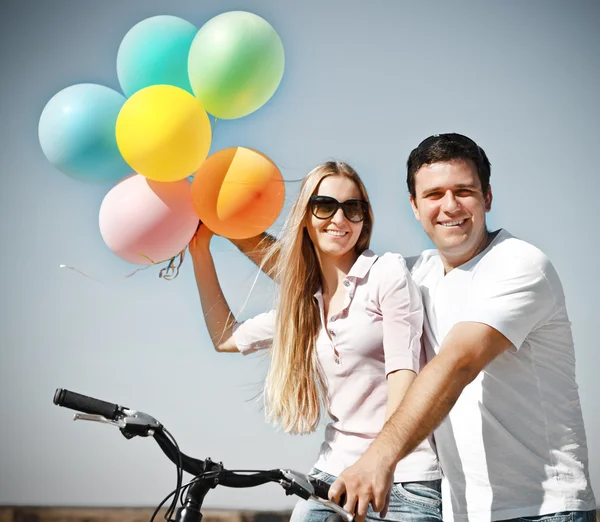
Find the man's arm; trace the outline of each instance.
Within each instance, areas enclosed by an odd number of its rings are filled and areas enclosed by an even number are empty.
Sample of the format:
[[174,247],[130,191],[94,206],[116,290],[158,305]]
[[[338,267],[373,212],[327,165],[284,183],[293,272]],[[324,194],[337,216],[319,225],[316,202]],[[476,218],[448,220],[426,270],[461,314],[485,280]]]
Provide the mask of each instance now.
[[230,239],[231,242],[243,253],[269,276],[271,277],[273,273],[273,269],[277,260],[277,256],[273,255],[264,263],[265,257],[268,251],[273,247],[276,242],[276,238],[265,232],[261,234],[250,238],[238,239]]
[[400,405],[386,423],[379,435],[362,457],[351,467],[342,472],[330,489],[330,499],[338,503],[342,494],[346,495],[345,509],[356,514],[358,522],[363,521],[370,502],[376,512],[387,509],[386,498],[393,481],[393,473],[397,462],[414,450],[441,422],[447,416],[463,390],[488,363],[511,346],[511,342],[498,331],[483,323],[466,322],[455,325],[444,340],[439,354],[430,361],[420,373],[408,390]]

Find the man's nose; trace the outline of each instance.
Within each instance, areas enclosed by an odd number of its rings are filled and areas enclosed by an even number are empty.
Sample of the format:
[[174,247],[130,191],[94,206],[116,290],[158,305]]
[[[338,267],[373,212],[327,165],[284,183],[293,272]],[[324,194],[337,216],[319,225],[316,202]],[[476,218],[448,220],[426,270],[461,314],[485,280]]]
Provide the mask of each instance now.
[[443,211],[449,213],[456,212],[459,208],[459,204],[452,191],[448,190],[443,197],[442,206]]

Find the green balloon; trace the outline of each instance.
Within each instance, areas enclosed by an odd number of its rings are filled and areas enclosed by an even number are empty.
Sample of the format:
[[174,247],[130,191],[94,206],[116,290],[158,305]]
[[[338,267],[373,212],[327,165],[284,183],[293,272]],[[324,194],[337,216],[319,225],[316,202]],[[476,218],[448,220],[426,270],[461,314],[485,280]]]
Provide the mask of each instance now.
[[193,40],[188,57],[188,72],[191,85],[194,93],[207,112],[220,119],[236,119],[247,115],[257,110],[269,100],[276,90],[282,78],[284,69],[284,52],[282,42],[273,27],[262,18],[252,13],[240,11],[231,11],[214,17],[201,27]]

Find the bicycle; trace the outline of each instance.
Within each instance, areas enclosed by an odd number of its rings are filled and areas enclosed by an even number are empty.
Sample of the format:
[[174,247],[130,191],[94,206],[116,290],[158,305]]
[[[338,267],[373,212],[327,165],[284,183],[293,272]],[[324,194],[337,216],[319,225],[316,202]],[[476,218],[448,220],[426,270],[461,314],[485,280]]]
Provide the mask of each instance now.
[[[173,500],[165,515],[165,519],[170,522],[202,522],[201,508],[204,500],[209,491],[219,485],[234,488],[254,487],[270,482],[280,483],[287,495],[295,495],[306,500],[311,499],[333,510],[334,514],[329,517],[327,522],[354,522],[353,515],[328,499],[329,484],[302,473],[287,469],[259,470],[226,470],[221,462],[217,463],[208,458],[201,460],[190,457],[181,452],[176,441],[163,425],[150,415],[116,404],[97,399],[64,389],[58,388],[54,395],[53,404],[79,412],[74,415],[74,420],[84,420],[98,422],[116,426],[127,439],[135,437],[153,437],[163,452],[177,467],[177,487],[158,505],[151,518],[153,522],[161,507],[173,496]],[[183,471],[195,477],[183,486]],[[178,499],[182,506],[177,509],[175,519],[171,518],[177,507]]]

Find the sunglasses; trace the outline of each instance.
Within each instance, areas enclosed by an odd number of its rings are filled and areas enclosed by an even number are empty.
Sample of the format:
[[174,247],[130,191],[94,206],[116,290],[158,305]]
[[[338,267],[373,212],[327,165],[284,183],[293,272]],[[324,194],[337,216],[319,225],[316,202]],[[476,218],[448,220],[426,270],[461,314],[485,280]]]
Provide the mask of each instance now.
[[369,204],[365,200],[351,199],[341,202],[332,197],[317,195],[312,195],[309,201],[311,211],[314,216],[319,219],[328,219],[335,215],[339,208],[341,208],[345,217],[351,222],[357,223],[364,220],[369,208]]

